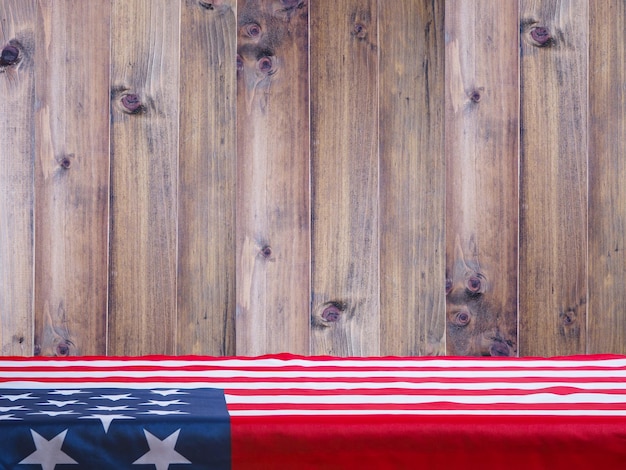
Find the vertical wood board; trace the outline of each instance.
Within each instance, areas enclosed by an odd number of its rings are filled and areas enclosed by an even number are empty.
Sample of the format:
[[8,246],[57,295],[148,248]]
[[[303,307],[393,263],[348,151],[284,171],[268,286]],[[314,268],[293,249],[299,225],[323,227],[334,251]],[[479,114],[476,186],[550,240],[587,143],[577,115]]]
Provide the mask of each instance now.
[[380,181],[380,223],[381,355],[419,356],[445,353],[444,239],[445,235],[445,173],[443,148],[444,114],[441,104],[444,99],[443,26],[443,4],[426,1],[403,0],[390,2],[379,1],[380,60],[379,115]]
[[196,0],[185,0],[182,5],[181,18],[180,135],[178,210],[178,301],[177,314],[178,332],[176,348],[177,354],[235,355],[235,211],[236,149],[236,4],[226,2],[215,8],[209,9]]
[[36,64],[36,101],[35,138],[37,149],[35,167],[36,175],[35,220],[36,245],[35,260],[35,352],[44,355],[97,355],[106,353],[108,188],[109,178],[109,130],[108,97],[110,18],[110,5],[104,1],[94,4],[61,0],[41,2],[42,24],[37,30],[37,42],[41,47]]
[[164,0],[114,0],[112,5],[111,96],[111,195],[109,353],[115,355],[169,354],[175,353],[177,293],[176,289],[177,247],[176,243],[179,97],[180,33],[180,3]]
[[309,162],[308,7],[305,2],[262,2],[249,0],[238,2],[237,64],[238,68],[237,145],[238,154],[237,175],[237,353],[245,355],[285,352],[309,354],[310,249]]
[[585,353],[587,285],[587,147],[588,3],[582,0],[562,1],[540,1],[522,0],[520,4],[521,36],[521,130],[520,262],[519,297],[521,338],[520,355],[557,355]]
[[0,355],[33,355],[34,261],[34,160],[35,150],[33,138],[34,131],[35,89],[34,70],[39,51],[35,33],[39,16],[35,1],[12,0],[0,3],[0,101],[2,105],[0,116],[0,135],[2,151],[0,155]]
[[312,310],[311,353],[343,356],[380,354],[379,230],[378,205],[379,176],[378,145],[378,42],[377,1],[342,0],[334,2],[332,10],[317,2],[311,3],[311,35],[310,58],[311,76],[312,190]]
[[626,3],[618,0],[590,2],[589,73],[589,189],[589,229],[588,272],[589,292],[587,353],[610,353],[626,354],[626,290],[624,286],[626,278],[626,163],[624,159],[626,152]]
[[446,161],[446,248],[447,354],[452,355],[477,355],[510,356],[517,354],[518,155],[519,98],[517,1],[446,1],[446,47],[445,51],[446,85],[445,109],[446,115],[445,141]]

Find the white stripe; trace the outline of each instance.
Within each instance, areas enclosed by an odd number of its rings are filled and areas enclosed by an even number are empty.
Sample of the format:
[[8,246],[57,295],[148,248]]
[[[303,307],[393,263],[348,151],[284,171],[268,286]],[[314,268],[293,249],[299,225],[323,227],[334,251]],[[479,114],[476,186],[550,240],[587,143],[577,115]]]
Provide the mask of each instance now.
[[458,359],[437,359],[421,358],[413,360],[376,359],[366,360],[317,360],[295,359],[228,359],[213,358],[208,360],[112,360],[103,359],[66,361],[61,359],[42,361],[37,360],[13,361],[0,360],[0,368],[10,369],[32,367],[66,368],[71,367],[87,367],[91,368],[106,367],[112,368],[137,367],[161,367],[180,368],[189,366],[235,368],[260,367],[279,368],[293,366],[312,367],[331,367],[354,368],[372,367],[377,368],[404,368],[408,367],[423,368],[450,368],[454,369],[473,368],[500,368],[504,367],[525,368],[543,368],[598,367],[621,368],[626,367],[626,358],[606,359],[595,359],[591,358],[583,360],[536,359],[520,360],[502,358],[497,360],[489,359],[476,360]]
[[374,390],[395,388],[411,390],[422,390],[426,389],[443,390],[462,390],[485,391],[497,389],[518,390],[534,390],[557,387],[563,387],[587,390],[593,389],[602,390],[612,390],[621,389],[626,390],[626,383],[586,382],[526,382],[522,383],[500,382],[456,382],[452,383],[430,382],[344,382],[260,382],[213,382],[209,385],[215,388],[237,390],[274,390],[295,389],[318,390],[335,390],[368,389]]
[[115,377],[142,378],[174,377],[183,380],[187,377],[192,378],[240,378],[244,379],[283,378],[376,378],[472,378],[538,378],[545,377],[557,379],[562,378],[626,378],[626,369],[613,371],[561,370],[554,371],[550,370],[474,371],[405,371],[401,370],[393,371],[250,371],[225,370],[189,371],[177,371],[173,370],[157,371],[77,371],[66,370],[35,372],[11,372],[1,371],[0,377],[5,378],[25,379],[48,378],[73,378],[82,379]]
[[22,389],[26,388],[39,389],[118,388],[145,389],[179,388],[183,389],[204,388],[240,390],[285,390],[289,389],[304,390],[334,390],[369,389],[373,390],[395,388],[411,390],[421,390],[425,389],[446,390],[488,391],[495,389],[524,390],[538,390],[553,387],[565,387],[586,390],[607,390],[626,389],[626,384],[597,382],[572,383],[564,382],[528,382],[524,383],[494,382],[465,383],[461,382],[449,383],[425,382],[421,383],[399,382],[372,383],[368,382],[358,382],[354,383],[344,382],[155,382],[82,382],[78,383],[60,382],[47,382],[20,380],[4,383],[0,382],[0,389]]
[[481,410],[379,410],[371,409],[373,410],[229,410],[230,416],[301,416],[305,415],[310,416],[324,416],[371,415],[463,415],[516,416],[626,416],[626,410],[489,410],[487,409]]
[[441,402],[463,404],[571,404],[626,403],[626,395],[608,394],[578,393],[563,395],[548,393],[540,393],[524,395],[474,395],[470,396],[458,395],[368,395],[326,395],[322,396],[314,395],[233,395],[225,394],[227,404],[295,404],[310,405],[327,404],[331,405],[340,404],[353,405],[362,404],[366,405],[375,404],[424,404]]

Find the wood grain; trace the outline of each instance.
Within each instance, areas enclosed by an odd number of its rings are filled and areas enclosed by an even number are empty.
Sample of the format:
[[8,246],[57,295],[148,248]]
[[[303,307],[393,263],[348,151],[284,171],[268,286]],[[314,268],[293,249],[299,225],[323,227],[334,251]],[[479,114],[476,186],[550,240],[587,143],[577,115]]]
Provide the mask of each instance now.
[[104,354],[106,350],[108,193],[109,187],[109,130],[108,97],[110,22],[110,7],[106,1],[95,4],[62,0],[41,2],[42,24],[37,30],[37,43],[42,45],[36,64],[36,92],[37,108],[35,121],[36,161],[36,200],[35,215],[36,239],[35,352],[45,355]]
[[615,0],[601,2],[590,2],[589,61],[589,189],[589,248],[588,253],[589,269],[588,342],[586,352],[626,354],[626,252],[626,164],[623,159],[626,152],[626,2]]
[[[446,1],[446,102],[446,231],[447,353],[451,355],[485,355],[509,356],[517,353],[517,253],[519,84],[518,77],[518,38],[517,1]],[[497,46],[498,54],[491,53]]]
[[237,149],[238,153],[237,178],[237,354],[248,355],[281,352],[309,354],[310,252],[308,74],[308,6],[304,2],[258,1],[240,1],[238,7],[238,102]]
[[587,89],[588,67],[588,3],[582,0],[562,1],[540,1],[522,0],[520,4],[521,36],[521,126],[520,289],[520,354],[525,355],[565,355],[585,352],[587,284],[587,122],[588,98]]
[[380,354],[379,264],[378,171],[378,64],[377,1],[340,0],[333,3],[333,7],[317,2],[311,4],[311,44],[310,48],[312,135],[312,353],[343,356]]
[[180,130],[178,218],[178,332],[176,348],[177,354],[235,355],[235,207],[236,155],[236,15],[233,4],[226,2],[215,8],[209,10],[196,0],[185,0],[182,5],[181,20]]
[[444,66],[443,7],[439,2],[403,0],[381,4],[379,20],[380,42],[379,142],[380,154],[380,214],[381,354],[409,356],[440,354],[445,352],[445,297],[444,292],[445,264],[445,174],[443,144],[444,118],[442,103],[444,99]]
[[0,50],[6,58],[0,66],[0,100],[2,107],[0,114],[0,135],[2,139],[2,150],[0,154],[0,355],[31,355],[33,351],[34,274],[34,164],[35,148],[33,139],[35,107],[35,62],[38,58],[39,48],[36,43],[35,31],[40,17],[34,1],[14,0],[0,3]]
[[165,0],[113,0],[112,6],[111,77],[111,163],[110,305],[109,352],[115,355],[170,354],[175,353],[177,292],[176,277],[177,166],[178,162],[179,75],[180,3]]

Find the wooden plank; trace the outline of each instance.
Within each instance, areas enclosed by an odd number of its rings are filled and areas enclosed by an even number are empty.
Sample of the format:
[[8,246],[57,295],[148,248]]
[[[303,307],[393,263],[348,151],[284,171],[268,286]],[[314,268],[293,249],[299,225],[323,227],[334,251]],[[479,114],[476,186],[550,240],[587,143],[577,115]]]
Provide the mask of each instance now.
[[311,2],[311,46],[310,50],[312,157],[312,353],[342,356],[378,355],[380,351],[378,193],[379,182],[378,165],[378,61],[377,2],[373,0],[341,0],[333,3],[333,9],[320,2]]
[[44,355],[104,354],[106,350],[108,192],[109,174],[109,129],[108,96],[110,20],[110,8],[107,2],[90,3],[62,0],[41,2],[43,22],[37,32],[42,54],[36,65],[36,85],[37,107],[35,127],[35,138],[37,147],[36,172],[36,200],[35,347],[36,353]]
[[238,52],[237,149],[238,153],[237,196],[237,354],[250,355],[280,352],[309,354],[310,255],[308,75],[308,5],[301,1],[261,2],[251,0],[238,2]]
[[520,0],[521,36],[521,126],[520,287],[520,355],[565,355],[585,352],[587,285],[587,140],[588,2],[583,0],[559,1],[542,1]]
[[36,24],[39,18],[35,1],[12,0],[0,3],[0,101],[2,105],[0,116],[0,135],[2,139],[2,151],[0,155],[0,355],[29,355],[33,353],[34,293],[33,275],[34,265],[34,159],[35,151],[33,135],[35,92],[34,83],[35,64],[39,51],[35,39]]
[[452,0],[446,2],[445,16],[446,20],[446,125],[445,129],[446,171],[446,231],[447,353],[451,355],[486,355],[509,356],[517,353],[517,255],[519,83],[518,78],[518,6],[516,0],[494,2],[489,0],[473,1]]
[[444,65],[443,6],[441,2],[403,0],[390,2],[380,2],[379,15],[380,47],[380,106],[379,129],[380,151],[380,219],[381,325],[381,354],[409,356],[440,354],[445,353],[445,296],[443,287],[445,275],[445,174],[443,145],[444,115],[441,104],[444,100]]
[[589,130],[589,179],[589,231],[588,272],[589,292],[587,353],[607,353],[626,354],[626,291],[623,286],[626,282],[626,190],[624,184],[626,180],[626,165],[623,158],[626,153],[626,3],[618,0],[590,2],[589,73]]
[[111,167],[110,302],[109,352],[114,355],[171,354],[175,353],[177,292],[176,287],[176,246],[178,133],[179,53],[180,3],[167,0],[114,0],[112,4],[111,79],[111,147],[112,163]]
[[178,332],[176,352],[182,354],[235,355],[235,219],[236,111],[236,16],[234,3],[225,2],[210,9],[195,0],[185,0],[182,5],[181,18],[180,138],[179,167],[178,263]]

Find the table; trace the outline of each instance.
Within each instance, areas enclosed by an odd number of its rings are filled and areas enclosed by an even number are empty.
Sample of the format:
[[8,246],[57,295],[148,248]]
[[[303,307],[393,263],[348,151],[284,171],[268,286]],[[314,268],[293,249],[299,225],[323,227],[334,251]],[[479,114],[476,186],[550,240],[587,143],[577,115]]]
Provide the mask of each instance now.
[[150,357],[0,358],[0,468],[56,470],[75,469],[289,469],[536,468],[626,468],[626,357],[609,355],[556,358],[352,358],[306,357],[283,354],[259,357]]

